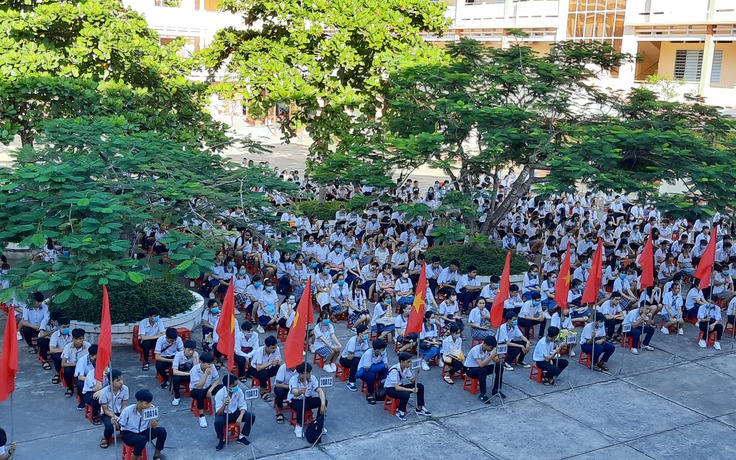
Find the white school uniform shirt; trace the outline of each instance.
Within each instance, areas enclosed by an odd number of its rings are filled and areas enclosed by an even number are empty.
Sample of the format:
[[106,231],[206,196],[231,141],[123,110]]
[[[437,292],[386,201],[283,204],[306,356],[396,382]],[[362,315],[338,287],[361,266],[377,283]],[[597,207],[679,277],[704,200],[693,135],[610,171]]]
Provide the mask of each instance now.
[[516,296],[512,297],[510,297],[504,301],[504,309],[513,309],[519,307],[523,307],[524,303],[520,295],[517,294]]
[[177,352],[182,351],[184,348],[182,339],[179,337],[177,337],[174,343],[167,343],[166,336],[162,336],[157,339],[154,351],[156,354],[160,355],[165,358],[173,358]]
[[254,349],[252,353],[251,358],[251,365],[254,367],[263,365],[275,359],[283,360],[280,349],[277,346],[274,352],[270,354],[266,353],[266,345]]
[[[320,387],[317,378],[312,374],[307,382],[302,382],[299,374],[294,374],[289,381],[289,390],[287,398],[288,402],[294,399],[300,399],[318,396],[317,389]],[[295,389],[300,390],[305,388],[307,390],[305,394],[297,397],[293,395],[292,390]]]
[[438,280],[438,284],[442,285],[443,284],[453,284],[458,282],[459,276],[457,271],[451,272],[449,267],[445,267],[440,274]]
[[599,340],[600,338],[605,337],[605,325],[600,327],[596,327],[597,322],[593,321],[586,324],[581,334],[581,338],[580,343],[584,344],[592,338],[592,333],[595,326],[596,336],[595,340]]
[[693,287],[688,292],[685,302],[685,306],[688,310],[695,307],[696,303],[695,302],[696,299],[702,299],[703,295],[702,291],[698,289]]
[[320,261],[322,262],[326,262],[327,260],[328,255],[330,252],[329,246],[317,244],[313,249],[314,257]]
[[736,297],[734,297],[729,303],[727,310],[727,315],[734,315],[736,310]]
[[436,268],[430,263],[430,264],[426,265],[426,269],[425,271],[427,279],[432,279],[430,278],[438,279],[440,274],[443,270],[443,267],[441,265]]
[[370,348],[364,352],[360,359],[358,366],[359,369],[364,368],[369,368],[375,364],[384,363],[388,368],[388,362],[387,353],[383,352],[377,356],[375,356],[374,348]]
[[333,341],[332,338],[335,332],[332,324],[327,325],[326,329],[323,324],[320,322],[314,329],[315,343],[315,347],[318,349],[328,345],[329,344],[333,346],[336,345]]
[[704,304],[699,307],[697,316],[699,320],[709,317],[713,320],[720,321],[722,318],[721,311],[720,307],[713,304]]
[[40,308],[33,308],[26,306],[23,307],[22,319],[32,324],[37,324],[41,325],[45,322],[48,322],[50,314],[48,308],[45,303],[41,303]]
[[137,411],[137,404],[132,404],[123,409],[123,410],[118,418],[118,422],[122,431],[129,431],[135,433],[141,433],[147,431],[150,426],[150,420],[143,420],[142,414]]
[[571,330],[575,328],[574,327],[572,322],[569,316],[565,317],[562,321],[560,314],[556,311],[551,317],[550,322],[550,326],[556,327],[560,329],[567,329]]
[[542,315],[541,300],[540,304],[535,306],[533,300],[529,300],[524,303],[519,314],[519,318],[534,317]]
[[247,273],[242,279],[238,276],[234,277],[232,281],[234,285],[234,290],[235,294],[241,294],[245,292],[247,288],[251,281]]
[[49,343],[50,348],[58,348],[63,350],[66,345],[72,342],[72,338],[71,334],[61,334],[60,330],[56,330],[58,331],[53,332],[50,338],[50,345]]
[[75,349],[73,342],[70,341],[63,349],[61,355],[62,360],[66,359],[69,364],[76,363],[83,358],[88,355],[88,348],[92,345],[88,342],[84,341],[80,349]]
[[555,289],[555,283],[550,282],[550,280],[546,280],[542,283],[541,288],[541,301],[549,300],[549,296],[547,294],[548,291],[553,293],[554,295]]
[[413,284],[409,278],[405,279],[403,277],[399,277],[396,282],[394,288],[396,292],[413,292],[413,288],[414,288]]
[[509,328],[508,323],[505,322],[497,329],[496,334],[497,343],[507,343],[517,339],[521,339],[523,335],[521,331],[518,326],[512,325],[510,329]]
[[599,311],[605,315],[615,315],[622,311],[621,304],[614,306],[610,300],[606,300],[601,306]]
[[376,324],[376,320],[386,315],[386,311],[383,306],[382,302],[379,302],[375,304],[373,314],[371,317],[371,326],[375,326]]
[[216,314],[218,315],[213,314],[209,308],[205,308],[205,309],[202,315],[202,320],[212,325],[214,329],[216,329],[220,317],[220,313]]
[[460,293],[462,289],[468,286],[480,286],[480,281],[477,276],[473,279],[470,279],[468,275],[466,274],[461,276],[456,285],[456,292]]
[[537,290],[540,286],[539,276],[537,275],[533,276],[528,273],[524,275],[522,286],[522,291],[528,291]]
[[289,370],[285,363],[281,364],[274,379],[275,383],[284,384],[288,384],[290,380],[293,376],[297,374],[295,370]]
[[369,349],[369,341],[363,340],[361,344],[358,341],[358,337],[353,335],[348,341],[343,349],[341,353],[341,358],[347,358],[349,353],[353,353],[356,357],[361,358],[365,352]]
[[423,325],[420,331],[419,338],[420,340],[427,339],[438,338],[438,329],[436,324],[432,325],[423,324]]
[[350,292],[350,288],[349,288],[347,283],[344,283],[341,288],[338,282],[332,285],[330,292],[330,304],[334,307],[338,305],[337,301],[335,301],[335,298],[339,299],[340,301],[345,302],[348,298]]
[[633,329],[633,324],[637,322],[641,317],[640,313],[638,308],[634,308],[626,314],[624,319],[623,321],[623,325],[628,325],[632,327]]
[[109,410],[116,414],[121,414],[123,403],[129,399],[129,388],[124,384],[117,393],[118,394],[113,393],[112,385],[106,385],[100,392],[98,401],[100,405],[107,404]]
[[[93,368],[85,375],[85,379],[83,385],[82,394],[84,394],[94,390],[94,388],[98,381],[95,378],[95,369]],[[109,385],[107,376],[105,376],[102,385],[104,386]]]
[[165,333],[165,328],[162,320],[156,321],[155,320],[152,326],[148,318],[145,318],[139,322],[139,337],[146,336],[153,336]]
[[483,318],[484,318],[490,322],[490,311],[486,308],[484,308],[482,314],[478,307],[475,307],[470,311],[468,319],[468,323],[471,323],[480,325]]
[[548,338],[545,336],[539,340],[534,349],[533,354],[533,361],[545,361],[552,353],[556,347],[554,342],[550,343],[548,342]]
[[[189,386],[190,390],[195,389],[200,381],[204,375],[204,371],[201,367],[201,363],[193,367],[190,372],[190,381]],[[203,387],[204,390],[210,387],[213,381],[219,378],[219,374],[216,368],[213,365],[211,372],[207,378]]]
[[[231,414],[237,411],[246,410],[247,407],[244,392],[239,388],[238,391],[231,394],[230,400],[224,412]],[[224,384],[221,389],[214,395],[213,401],[214,411],[217,412],[225,405],[225,400],[228,396],[229,390]]]
[[497,292],[495,288],[493,288],[491,283],[485,285],[481,291],[479,296],[487,299],[490,299],[491,302],[495,299]]
[[683,299],[681,295],[674,295],[671,290],[665,292],[664,296],[662,301],[665,306],[660,312],[660,314],[666,312],[666,308],[669,307],[670,313],[671,315],[675,316],[680,320],[682,316],[682,310],[684,303]]
[[443,339],[442,344],[441,351],[442,355],[447,356],[453,355],[453,354],[457,355],[458,352],[462,352],[462,334],[456,339],[449,335]]
[[410,384],[413,378],[413,374],[410,367],[402,370],[399,362],[390,368],[388,373],[384,384],[384,388],[393,388],[397,384],[402,385],[406,385]]
[[173,359],[172,366],[173,368],[178,370],[180,366],[186,363],[190,363],[190,364],[194,365],[195,357],[198,362],[199,356],[198,352],[194,352],[191,358],[187,358],[183,350],[176,353]]
[[479,367],[478,360],[482,361],[488,358],[493,352],[493,350],[485,352],[482,349],[483,344],[478,344],[470,349],[465,359],[464,366],[470,368],[475,367],[475,368]]
[[74,377],[86,376],[89,372],[94,370],[94,366],[89,357],[88,353],[84,356],[79,358],[76,364],[75,368]]
[[278,300],[278,295],[275,289],[270,291],[264,290],[258,298],[258,301],[261,302],[265,310],[272,314],[276,314],[276,307]]

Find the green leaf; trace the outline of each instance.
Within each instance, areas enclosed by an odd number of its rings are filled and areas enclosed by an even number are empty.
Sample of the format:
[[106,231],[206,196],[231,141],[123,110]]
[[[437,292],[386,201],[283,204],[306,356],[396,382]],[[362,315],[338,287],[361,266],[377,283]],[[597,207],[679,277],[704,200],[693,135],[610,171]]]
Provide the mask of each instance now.
[[131,281],[137,284],[141,283],[143,281],[143,277],[139,273],[135,272],[128,272],[128,276]]
[[54,302],[57,303],[62,304],[68,300],[71,296],[72,292],[72,290],[64,290],[58,293],[57,293],[55,299],[54,297]]

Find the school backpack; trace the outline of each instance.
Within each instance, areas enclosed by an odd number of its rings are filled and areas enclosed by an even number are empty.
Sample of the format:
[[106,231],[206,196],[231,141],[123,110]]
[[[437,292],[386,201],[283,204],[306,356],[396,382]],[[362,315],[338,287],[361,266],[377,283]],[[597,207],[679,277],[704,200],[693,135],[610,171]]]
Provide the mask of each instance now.
[[306,440],[311,444],[320,443],[321,441],[321,437],[324,426],[324,415],[319,415],[305,430],[304,435]]

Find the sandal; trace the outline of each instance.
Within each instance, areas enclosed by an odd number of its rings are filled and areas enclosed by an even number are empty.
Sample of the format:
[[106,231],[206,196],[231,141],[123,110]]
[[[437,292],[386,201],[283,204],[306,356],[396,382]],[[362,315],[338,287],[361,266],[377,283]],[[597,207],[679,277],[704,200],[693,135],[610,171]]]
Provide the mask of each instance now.
[[59,384],[60,382],[60,378],[59,374],[55,374],[53,378],[52,379],[51,383],[54,384]]
[[446,383],[451,385],[454,384],[454,380],[448,375],[445,375],[443,378]]
[[271,402],[272,399],[270,393],[263,393],[261,396],[262,399],[266,402]]
[[369,395],[365,397],[367,401],[370,405],[376,405],[376,400],[374,395]]
[[71,398],[73,394],[73,390],[69,389],[66,389],[65,394],[65,398],[69,399],[70,398]]
[[108,442],[106,438],[102,438],[102,439],[99,444],[101,448],[105,449],[108,448]]
[[51,370],[51,364],[45,361],[44,362],[42,366],[44,370]]
[[240,378],[239,376],[239,381],[242,383],[246,383],[247,381],[247,376],[241,376]]
[[283,424],[285,423],[284,419],[284,415],[281,413],[277,413],[276,418],[277,423],[279,424]]
[[93,425],[98,426],[102,424],[101,419],[98,415],[97,417],[93,417],[93,422],[92,420]]
[[28,349],[28,353],[31,354],[37,354],[38,352],[38,351],[35,347],[31,347]]
[[149,369],[149,363],[144,363],[142,366],[142,370],[144,371],[148,371]]

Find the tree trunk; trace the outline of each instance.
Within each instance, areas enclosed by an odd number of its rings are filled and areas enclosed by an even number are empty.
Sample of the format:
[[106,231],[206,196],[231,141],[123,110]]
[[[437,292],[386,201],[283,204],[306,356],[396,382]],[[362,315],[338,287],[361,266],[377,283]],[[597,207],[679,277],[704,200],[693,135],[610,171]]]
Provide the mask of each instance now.
[[326,187],[321,182],[318,186],[318,201],[320,204],[324,204],[326,199]]
[[519,176],[514,183],[509,185],[510,191],[506,197],[496,209],[489,214],[483,229],[484,234],[489,235],[492,231],[509,211],[515,206],[519,199],[528,193],[534,180],[534,169],[529,165],[525,165]]
[[19,134],[21,141],[23,147],[29,146],[29,147],[33,148],[34,137],[33,130],[29,128],[28,128],[21,130]]

